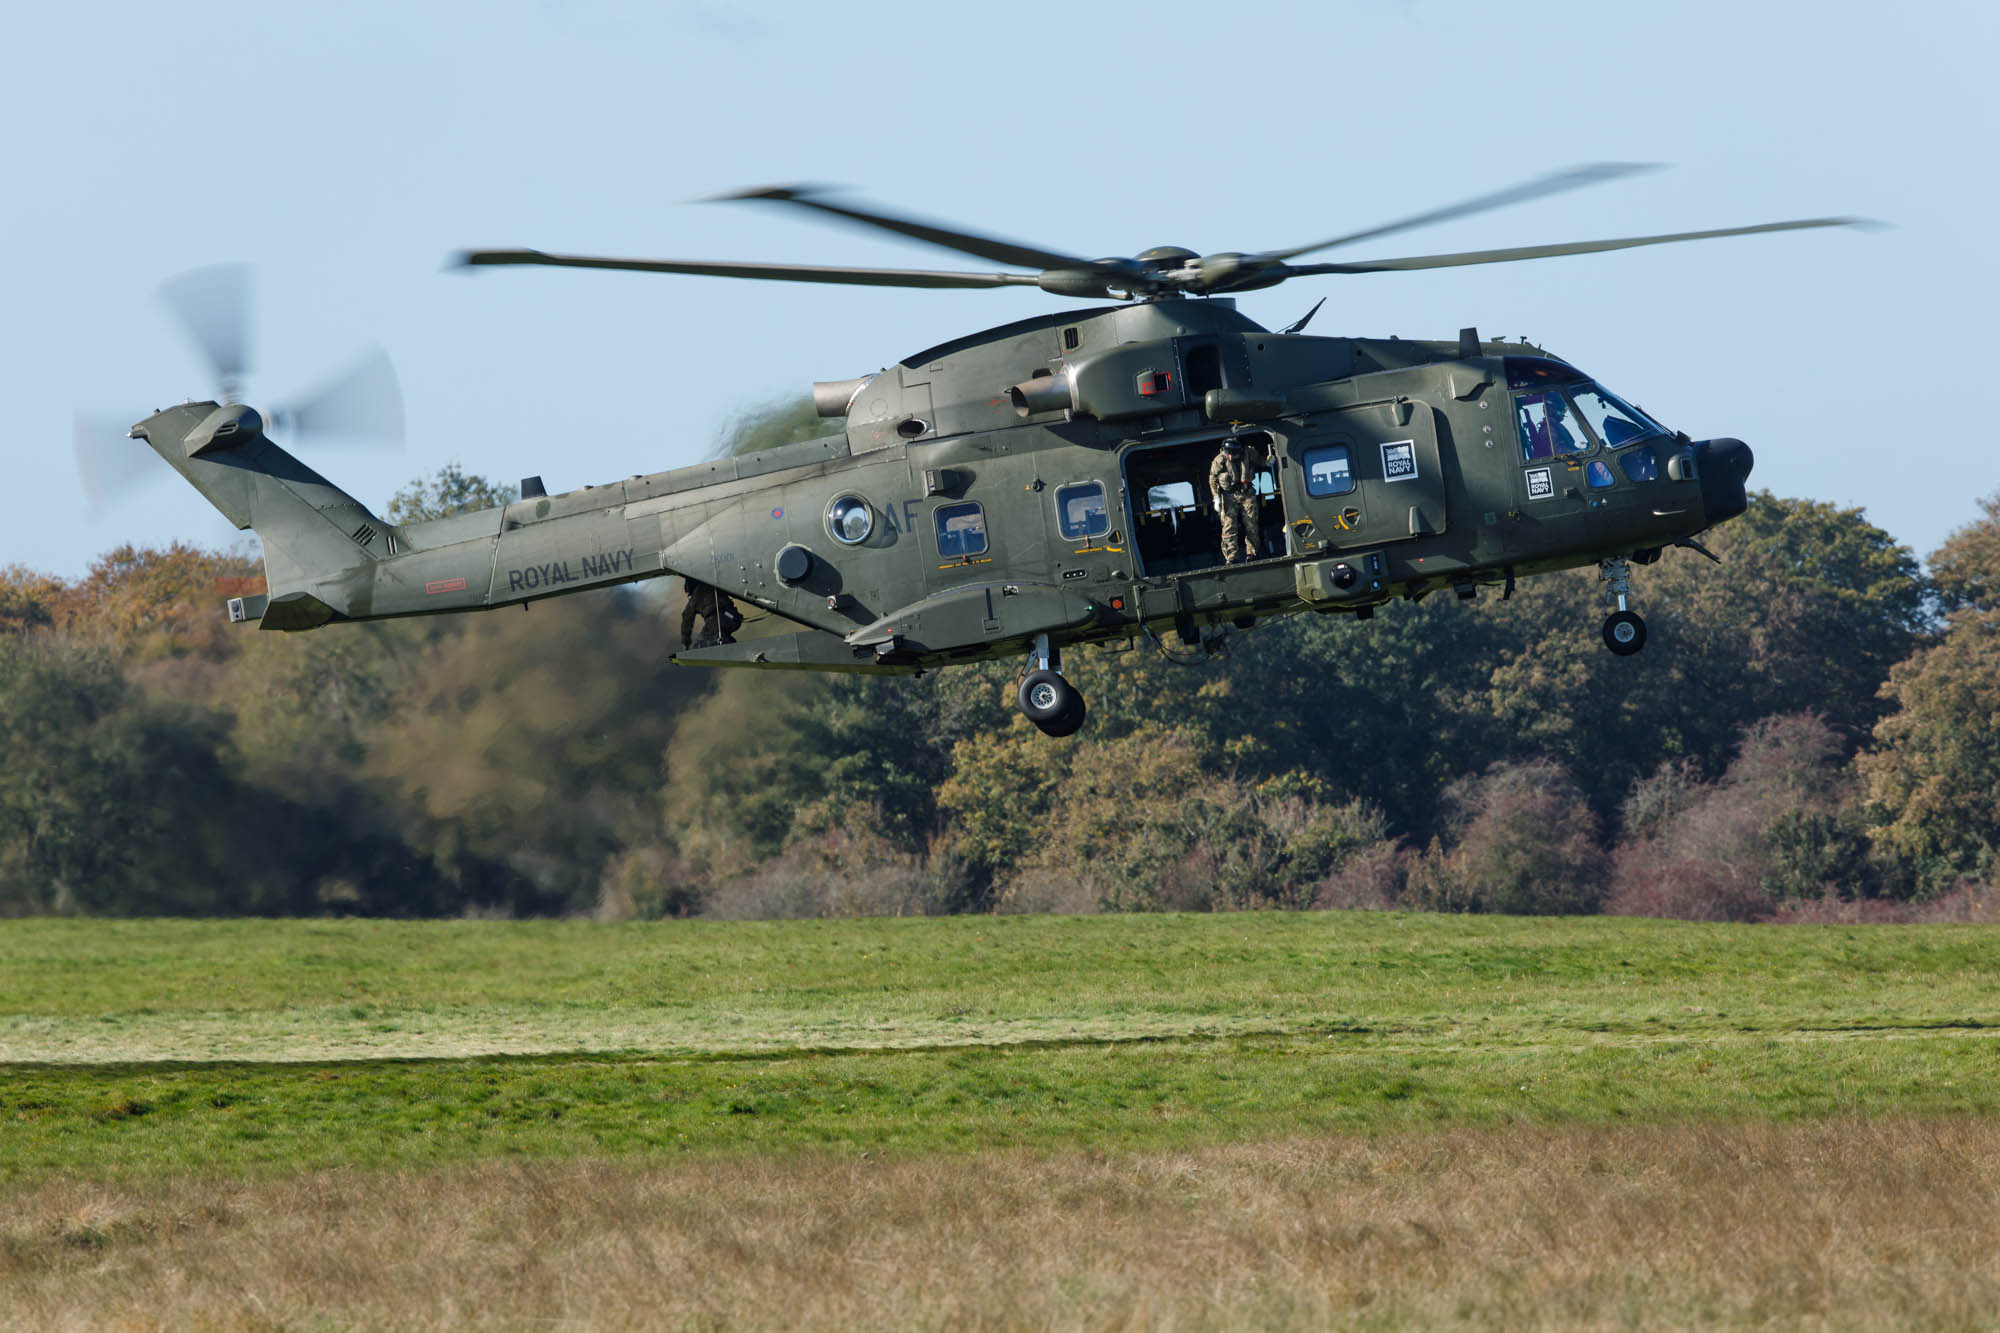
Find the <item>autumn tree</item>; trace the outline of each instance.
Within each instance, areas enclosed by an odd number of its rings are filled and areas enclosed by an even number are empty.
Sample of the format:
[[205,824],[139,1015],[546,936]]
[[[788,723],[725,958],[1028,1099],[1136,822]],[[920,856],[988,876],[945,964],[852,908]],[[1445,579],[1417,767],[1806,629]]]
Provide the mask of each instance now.
[[95,560],[84,578],[68,585],[55,606],[56,624],[74,634],[110,641],[126,664],[135,665],[166,659],[227,660],[244,642],[245,627],[230,624],[225,613],[226,598],[263,589],[259,563],[245,552],[212,552],[177,541],[165,548],[144,548],[123,544]]
[[1463,777],[1448,785],[1443,793],[1444,835],[1410,871],[1409,892],[1412,905],[1432,910],[1548,915],[1596,912],[1603,889],[1605,862],[1598,835],[1598,818],[1567,768],[1547,758],[1495,764],[1482,773]]
[[53,625],[67,588],[63,581],[19,565],[0,568],[0,633],[18,633],[33,629],[44,629]]
[[1869,887],[1863,839],[1842,735],[1815,713],[1798,713],[1765,718],[1746,727],[1729,768],[1710,782],[1691,762],[1670,760],[1634,786],[1625,804],[1607,912],[1704,920],[1748,920],[1766,915],[1788,899],[1862,895]]
[[1987,610],[2000,609],[2000,491],[1979,501],[1982,517],[1955,530],[1929,559],[1933,583],[1946,610],[1978,609]]

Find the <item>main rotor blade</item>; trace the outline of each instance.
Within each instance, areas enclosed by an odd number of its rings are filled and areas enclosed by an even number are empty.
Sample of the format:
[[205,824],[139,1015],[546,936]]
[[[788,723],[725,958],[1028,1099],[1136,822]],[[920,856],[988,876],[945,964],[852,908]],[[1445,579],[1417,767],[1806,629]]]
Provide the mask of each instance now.
[[159,290],[160,299],[172,310],[212,367],[225,396],[233,396],[247,370],[249,266],[240,264],[225,264],[190,271],[167,281]]
[[1282,261],[1315,251],[1429,225],[1661,168],[1661,164],[1603,162],[1573,167],[1372,228],[1285,250],[1263,252],[1249,257],[1251,261]]
[[1089,260],[881,212],[874,212],[827,202],[810,186],[757,188],[711,196],[718,201],[762,200],[789,203],[998,263],[1038,269],[1070,269],[1092,266]]
[[1468,252],[1346,263],[1322,263],[1285,267],[1284,277],[1334,273],[1362,273],[1427,269],[1484,264],[1607,251],[1669,243],[1802,229],[1870,225],[1869,220],[1858,218],[1827,218],[1768,223],[1750,226],[1683,233]]
[[404,417],[399,382],[388,356],[378,347],[372,347],[351,365],[292,406],[274,411],[275,424],[297,436],[338,437],[343,441],[397,449],[403,447]]
[[1015,285],[1037,285],[1037,275],[1001,273],[988,274],[914,270],[767,264],[720,261],[641,260],[555,254],[532,250],[484,250],[461,253],[456,261],[460,266],[527,265],[591,268],[854,285],[931,288],[988,288]]

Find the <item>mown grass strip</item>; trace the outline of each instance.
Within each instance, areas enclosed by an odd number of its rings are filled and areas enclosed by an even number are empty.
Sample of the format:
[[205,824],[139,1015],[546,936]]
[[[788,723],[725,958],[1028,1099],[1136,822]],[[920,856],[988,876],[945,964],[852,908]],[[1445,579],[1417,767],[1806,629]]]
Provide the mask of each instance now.
[[1129,1150],[1318,1132],[1373,1133],[1420,1127],[1794,1118],[1849,1113],[1992,1113],[2000,1108],[2000,1039],[1898,1034],[1790,1039],[1572,1040],[1529,1046],[1377,1045],[1334,1036],[735,1058],[567,1057],[283,1066],[103,1067],[17,1066],[0,1069],[0,1177],[16,1184],[59,1174],[114,1177],[180,1173],[266,1174],[307,1168],[436,1165],[499,1157],[786,1154],[814,1150],[932,1153],[997,1148]]
[[1611,919],[1544,920],[1353,913],[595,925],[587,922],[0,922],[0,1061],[175,1059],[309,1059],[643,1050],[687,1052],[1194,1035],[1351,1028],[1457,1034],[1469,1041],[1534,1040],[1552,1031],[1688,1033],[2000,1023],[2000,993],[1988,968],[2000,936],[1995,927],[1732,927]]

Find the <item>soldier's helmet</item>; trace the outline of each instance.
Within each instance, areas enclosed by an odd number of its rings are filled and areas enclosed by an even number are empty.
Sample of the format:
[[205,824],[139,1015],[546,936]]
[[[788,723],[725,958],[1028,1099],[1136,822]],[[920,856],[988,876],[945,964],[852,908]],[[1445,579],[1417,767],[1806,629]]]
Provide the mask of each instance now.
[[1241,453],[1245,447],[1241,438],[1231,437],[1224,442],[1223,447],[1224,451],[1232,454]]

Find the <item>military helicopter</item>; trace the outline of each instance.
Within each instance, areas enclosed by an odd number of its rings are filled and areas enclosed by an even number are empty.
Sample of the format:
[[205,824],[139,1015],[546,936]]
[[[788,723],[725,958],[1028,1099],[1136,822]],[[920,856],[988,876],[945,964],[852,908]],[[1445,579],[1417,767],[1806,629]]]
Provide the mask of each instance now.
[[[1032,317],[932,346],[872,375],[813,384],[813,399],[830,430],[821,439],[553,494],[531,476],[516,503],[428,522],[392,525],[272,442],[262,415],[232,395],[162,410],[131,429],[240,528],[254,528],[263,546],[268,592],[227,601],[229,619],[294,632],[338,622],[488,609],[674,573],[699,580],[795,625],[793,633],[684,649],[673,661],[689,665],[901,674],[996,658],[1024,659],[1018,706],[1047,735],[1072,735],[1085,721],[1086,701],[1061,673],[1065,648],[1170,636],[1195,653],[1271,618],[1309,611],[1369,617],[1384,602],[1447,590],[1463,600],[1534,574],[1596,563],[1615,603],[1602,628],[1610,652],[1639,652],[1647,627],[1630,605],[1630,571],[1678,545],[1707,554],[1698,535],[1745,510],[1752,451],[1739,439],[1690,440],[1553,353],[1461,330],[1455,340],[1306,336],[1307,316],[1274,333],[1239,313],[1232,296],[1308,275],[1377,273],[1506,262],[1858,222],[1823,217],[1672,234],[1354,262],[1294,262],[1308,254],[1633,174],[1635,163],[1575,167],[1379,226],[1284,250],[1202,255],[1177,246],[1090,260],[856,205],[804,186],[722,196],[834,217],[1007,266],[1007,272],[968,272],[591,257],[523,250],[472,250],[464,266],[538,265],[915,288],[1027,287],[1108,304]],[[1225,564],[1210,463],[1232,440],[1252,462],[1255,516],[1237,561]]]

